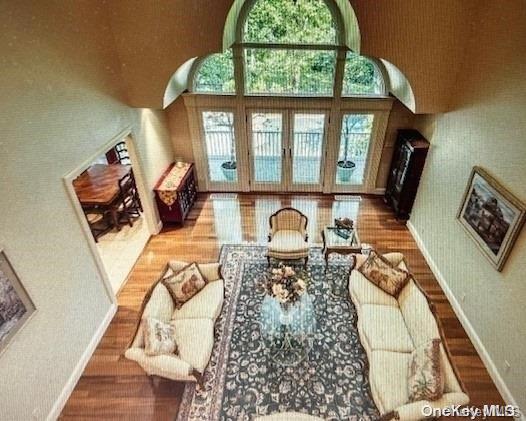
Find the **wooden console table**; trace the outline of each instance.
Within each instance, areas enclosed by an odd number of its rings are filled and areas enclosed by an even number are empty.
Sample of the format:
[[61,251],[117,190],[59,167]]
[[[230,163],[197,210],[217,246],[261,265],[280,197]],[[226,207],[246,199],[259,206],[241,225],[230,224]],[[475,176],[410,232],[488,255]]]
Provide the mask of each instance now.
[[160,217],[163,222],[176,223],[183,223],[196,200],[197,194],[194,170],[194,164],[190,163],[184,163],[180,165],[173,163],[168,168],[161,177],[154,188],[155,195]]

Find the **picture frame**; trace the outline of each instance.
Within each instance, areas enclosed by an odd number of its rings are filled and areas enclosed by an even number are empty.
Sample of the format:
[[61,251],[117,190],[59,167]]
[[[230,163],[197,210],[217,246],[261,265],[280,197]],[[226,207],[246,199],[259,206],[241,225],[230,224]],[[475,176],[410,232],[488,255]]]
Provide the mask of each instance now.
[[0,354],[5,350],[13,338],[33,315],[36,311],[36,307],[21,282],[8,259],[4,250],[0,246]]
[[457,216],[458,221],[483,253],[497,270],[501,271],[525,222],[526,216],[526,205],[501,184],[494,177],[481,167],[475,166],[472,170]]

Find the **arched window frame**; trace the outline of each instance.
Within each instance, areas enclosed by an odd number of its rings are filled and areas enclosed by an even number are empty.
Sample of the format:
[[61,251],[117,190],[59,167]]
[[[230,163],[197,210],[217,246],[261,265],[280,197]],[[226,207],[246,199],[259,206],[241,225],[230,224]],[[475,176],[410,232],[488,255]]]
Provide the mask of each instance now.
[[[244,4],[240,13],[236,28],[236,39],[232,47],[235,93],[229,92],[199,92],[196,88],[198,73],[205,62],[216,53],[212,54],[197,59],[193,65],[190,75],[190,92],[198,94],[236,96],[252,95],[246,91],[246,75],[245,58],[246,50],[251,48],[277,50],[299,50],[322,51],[334,51],[336,56],[334,76],[332,85],[333,89],[330,94],[313,95],[315,96],[326,97],[350,98],[355,97],[367,98],[384,97],[388,94],[386,72],[381,62],[373,58],[366,57],[373,65],[381,77],[381,92],[377,94],[366,94],[352,93],[343,95],[343,84],[347,52],[351,50],[344,44],[344,26],[342,17],[338,8],[333,0],[323,0],[332,16],[335,29],[335,44],[285,43],[265,43],[245,42],[243,38],[244,27],[252,9],[259,0],[248,0]],[[261,93],[256,96],[270,96],[299,97],[307,95],[283,93],[285,94]]]

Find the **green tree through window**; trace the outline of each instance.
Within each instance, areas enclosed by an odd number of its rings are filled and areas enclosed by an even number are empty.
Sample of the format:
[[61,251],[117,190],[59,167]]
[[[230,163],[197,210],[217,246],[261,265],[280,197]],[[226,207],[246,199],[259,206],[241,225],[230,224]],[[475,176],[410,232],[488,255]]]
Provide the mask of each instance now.
[[[249,11],[243,26],[241,45],[244,58],[240,64],[244,69],[246,94],[292,96],[332,96],[335,83],[338,38],[334,17],[324,0],[258,0]],[[342,92],[342,96],[363,95],[373,96],[385,94],[382,76],[375,64],[367,58],[348,51],[346,58]],[[211,55],[202,62],[194,78],[194,92],[235,94],[234,68],[232,49],[224,53]],[[305,48],[294,48],[298,44]]]
[[243,38],[243,42],[266,43],[309,44],[336,44],[336,29],[332,15],[328,7],[323,0],[259,0],[251,9],[246,20]]

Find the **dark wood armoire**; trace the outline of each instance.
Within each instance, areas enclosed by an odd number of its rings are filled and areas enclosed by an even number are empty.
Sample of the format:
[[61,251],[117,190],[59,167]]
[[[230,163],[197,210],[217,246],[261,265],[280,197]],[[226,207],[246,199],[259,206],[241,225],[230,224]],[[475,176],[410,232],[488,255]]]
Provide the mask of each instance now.
[[385,195],[385,201],[395,212],[398,219],[409,219],[414,202],[430,144],[418,131],[409,129],[398,130],[397,138],[394,151]]

